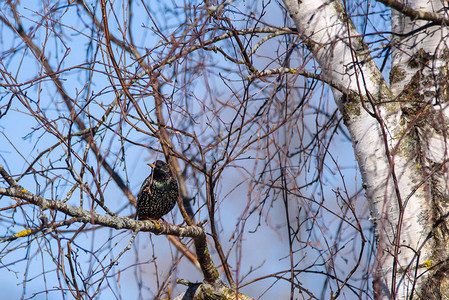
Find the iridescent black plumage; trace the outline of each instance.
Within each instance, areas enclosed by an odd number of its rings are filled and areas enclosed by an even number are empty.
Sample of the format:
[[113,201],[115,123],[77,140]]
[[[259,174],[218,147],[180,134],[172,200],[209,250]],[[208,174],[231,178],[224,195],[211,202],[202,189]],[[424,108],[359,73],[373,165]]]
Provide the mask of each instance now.
[[155,220],[159,219],[173,209],[177,201],[178,195],[178,188],[176,180],[172,174],[168,164],[158,159],[154,164],[150,164],[153,168],[152,174],[146,178],[139,192],[137,199],[137,216],[139,220],[144,220],[150,218]]

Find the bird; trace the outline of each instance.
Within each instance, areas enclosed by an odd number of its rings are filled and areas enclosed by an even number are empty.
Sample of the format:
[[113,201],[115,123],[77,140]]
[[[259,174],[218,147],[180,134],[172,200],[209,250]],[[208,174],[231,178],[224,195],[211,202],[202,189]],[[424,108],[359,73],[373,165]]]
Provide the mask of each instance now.
[[160,219],[174,208],[178,198],[178,184],[170,169],[169,165],[165,161],[157,160],[153,163],[148,165],[153,169],[151,174],[146,178],[141,187],[137,199],[137,216],[138,220],[156,220]]

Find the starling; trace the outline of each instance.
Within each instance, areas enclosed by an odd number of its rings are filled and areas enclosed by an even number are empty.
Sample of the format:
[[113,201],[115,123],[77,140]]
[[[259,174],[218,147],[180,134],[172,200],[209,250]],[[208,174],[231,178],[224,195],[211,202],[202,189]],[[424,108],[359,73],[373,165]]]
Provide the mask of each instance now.
[[137,214],[138,220],[142,220],[151,219],[158,220],[164,215],[171,211],[174,207],[178,197],[178,187],[176,179],[173,176],[168,164],[158,159],[154,164],[149,164],[153,169],[152,173],[144,181],[137,197]]

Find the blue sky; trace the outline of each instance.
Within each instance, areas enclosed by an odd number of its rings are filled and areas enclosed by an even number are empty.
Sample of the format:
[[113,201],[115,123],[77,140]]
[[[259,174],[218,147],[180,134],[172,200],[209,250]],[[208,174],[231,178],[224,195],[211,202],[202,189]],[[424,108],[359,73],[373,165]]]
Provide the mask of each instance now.
[[[31,33],[36,44],[45,47],[44,53],[55,71],[62,70],[58,76],[69,96],[77,102],[77,112],[84,121],[95,125],[115,96],[113,84],[119,86],[104,46],[102,33],[92,30],[91,21],[80,6],[54,2],[52,11],[34,3],[22,2],[19,10],[25,31]],[[0,104],[3,113],[5,103],[12,100],[8,113],[0,119],[0,163],[13,175],[22,174],[38,153],[57,143],[58,139],[48,128],[56,128],[64,134],[78,132],[71,116],[49,77],[38,78],[47,74],[36,59],[11,30],[2,25],[0,43],[2,66],[10,73],[0,83],[19,83],[22,100],[27,98],[30,109],[11,93],[16,87],[0,88]],[[224,250],[232,249],[229,255],[232,266],[240,265],[239,276],[256,269],[245,281],[290,268],[284,206],[279,200],[261,208],[269,217],[257,213],[256,204],[267,190],[263,188],[251,190],[254,179],[243,169],[260,170],[263,158],[237,161],[223,173],[216,190],[217,200],[221,207],[216,216]],[[165,111],[169,126],[194,130],[204,144],[225,133],[236,115],[238,100],[232,92],[242,94],[243,88],[240,72],[246,72],[243,66],[236,68],[218,53],[199,51],[187,57],[186,61],[164,68],[163,75],[170,79],[161,90],[173,100],[172,112]],[[2,280],[1,286],[11,298],[61,299],[61,292],[39,293],[59,286],[54,261],[50,258],[61,249],[67,254],[67,243],[80,225],[60,228],[59,239],[52,235],[23,238],[3,245],[0,273]],[[135,194],[150,170],[145,164],[163,156],[150,148],[160,149],[158,142],[130,125],[147,130],[141,120],[136,119],[136,110],[131,106],[126,110],[130,123],[123,122],[121,111],[117,106],[107,120],[107,128],[102,127],[97,141],[108,160]],[[124,254],[110,275],[120,273],[120,280],[110,277],[99,299],[121,298],[114,291],[120,291],[124,297],[131,299],[153,297],[156,284],[153,275],[158,271],[161,280],[168,274],[173,259],[179,255],[164,237],[140,233],[132,249]],[[360,190],[361,183],[351,145],[342,133],[334,137],[328,150],[333,154],[324,161],[326,171],[321,189],[316,185],[300,191],[305,198],[290,198],[291,222],[307,219],[306,211],[320,211],[319,206],[304,199],[324,200],[329,210],[339,212],[341,204],[337,196],[344,186],[353,194]],[[179,34],[199,15],[199,9],[191,8],[183,19],[182,14],[184,2],[153,2],[145,9],[140,2],[136,2],[132,18],[133,39],[141,54],[148,54],[148,61],[154,63],[171,51],[170,47],[163,44],[172,33]],[[71,247],[83,274],[79,278],[92,274],[92,282],[101,277],[99,270],[127,246],[132,233],[104,228],[87,232],[77,236]],[[79,169],[81,165],[72,154],[68,157],[65,147],[57,147],[41,158],[36,166],[37,172],[30,172],[20,180],[20,184],[35,193],[50,199],[64,199],[74,183],[66,170],[67,158]],[[291,124],[303,123],[307,129],[302,141],[296,134],[288,135],[288,125],[275,136],[279,144],[288,144],[293,151],[314,137],[308,130],[318,130],[328,117],[316,117],[316,107],[326,108],[330,113],[336,109],[328,87],[317,88],[302,119]],[[2,211],[1,236],[9,236],[24,229],[39,226],[39,215],[53,216],[51,212],[24,205],[25,209]],[[103,192],[109,208],[121,215],[131,215],[135,210],[90,153],[87,161],[100,175]],[[243,292],[256,297],[262,295],[262,299],[287,298],[289,294],[289,283],[270,278],[243,288]],[[187,186],[191,195],[196,197],[194,209],[201,209],[197,219],[208,219],[203,207],[205,187],[203,178],[187,168]],[[273,40],[262,46],[253,63],[261,69],[276,67],[273,58],[280,53],[279,40]],[[318,235],[309,239],[317,243],[296,253],[295,258],[303,269],[320,260],[323,240]],[[149,79],[144,76],[133,91],[150,120],[155,120],[153,99],[145,87]],[[183,258],[171,277],[202,281],[202,275]],[[119,38],[128,17],[118,1],[114,6],[117,14],[111,16],[110,31]],[[323,286],[324,275],[305,273],[299,276],[304,287],[318,295]],[[261,24],[284,26],[284,17],[276,4],[271,4]],[[329,226],[323,230],[330,240],[340,233],[337,220],[331,214],[319,213],[321,223]],[[135,59],[113,47],[117,58],[126,71],[140,73]],[[229,7],[228,15],[237,19],[246,15],[240,11],[262,12],[261,7],[250,7],[250,3],[244,2]],[[277,83],[273,81],[260,83],[260,92],[254,92],[249,111],[255,111],[267,96],[262,92]],[[76,206],[83,197],[85,210],[91,203],[88,196],[77,189],[68,202]],[[295,179],[299,186],[314,174],[315,162],[312,158],[307,172]],[[84,155],[87,144],[74,137],[73,147],[78,155]],[[353,232],[348,229],[342,234],[348,248],[355,247],[357,240],[352,240]],[[174,146],[185,147],[190,140],[181,135],[173,135]],[[367,218],[367,209],[361,194],[355,210]],[[176,208],[166,219],[178,225],[181,221],[181,216]],[[207,158],[211,161],[223,154],[218,147],[208,152]],[[34,111],[52,120],[49,124],[44,124],[29,112]],[[12,20],[7,4],[1,4],[0,14]],[[246,139],[259,133],[257,126],[244,133]],[[244,209],[249,198],[255,200],[249,207],[256,212],[249,215]],[[100,18],[99,4],[88,4]],[[247,151],[247,156],[257,157],[257,147]],[[3,197],[2,201],[14,206],[16,200]],[[358,29],[365,28],[365,23],[356,18]],[[300,77],[296,82],[299,92],[304,83]],[[366,23],[367,32],[375,30],[372,23]],[[164,36],[154,34],[156,26],[163,31]],[[86,183],[93,186],[93,179],[86,174]],[[291,63],[301,62],[302,57],[299,53]],[[245,21],[235,20],[235,26],[245,26]],[[151,9],[153,20],[147,18],[146,9]],[[185,117],[185,111],[194,112],[191,119]],[[230,46],[224,42],[216,44],[226,49]],[[59,213],[54,218],[61,221],[65,217]],[[219,106],[217,100],[230,106],[224,108]],[[172,293],[183,291],[184,286],[179,286]],[[215,263],[220,263],[212,247]],[[188,73],[181,72],[190,67],[194,70]],[[313,70],[313,61],[305,65]],[[214,104],[220,113],[214,116]],[[304,226],[301,235],[309,234]],[[275,281],[274,287],[263,293]],[[17,248],[11,255],[6,251]],[[254,38],[253,45],[261,38]],[[28,280],[24,289],[23,280]],[[104,213],[99,207],[96,212]]]

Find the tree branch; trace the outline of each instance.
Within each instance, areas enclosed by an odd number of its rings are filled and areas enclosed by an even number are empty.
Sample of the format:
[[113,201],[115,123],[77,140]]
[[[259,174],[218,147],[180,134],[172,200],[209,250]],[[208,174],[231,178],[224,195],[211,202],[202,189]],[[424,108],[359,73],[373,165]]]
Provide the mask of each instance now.
[[76,218],[77,222],[89,224],[94,224],[117,229],[127,229],[137,231],[151,232],[160,235],[172,235],[182,237],[188,237],[197,238],[201,237],[205,238],[205,232],[201,227],[195,226],[177,226],[166,223],[162,223],[156,224],[155,222],[147,221],[139,221],[133,220],[127,217],[101,215],[94,212],[85,210],[65,203],[58,200],[50,200],[33,194],[20,186],[11,186],[7,188],[0,187],[0,195],[23,199],[34,205],[39,206],[42,210],[49,209],[61,212],[69,216]]
[[425,20],[430,21],[436,25],[440,25],[445,26],[449,25],[449,19],[445,18],[438,14],[434,13],[426,12],[421,10],[419,11],[414,9],[399,1],[395,0],[376,0],[381,3],[387,6],[394,9],[403,14],[407,16],[413,20]]

